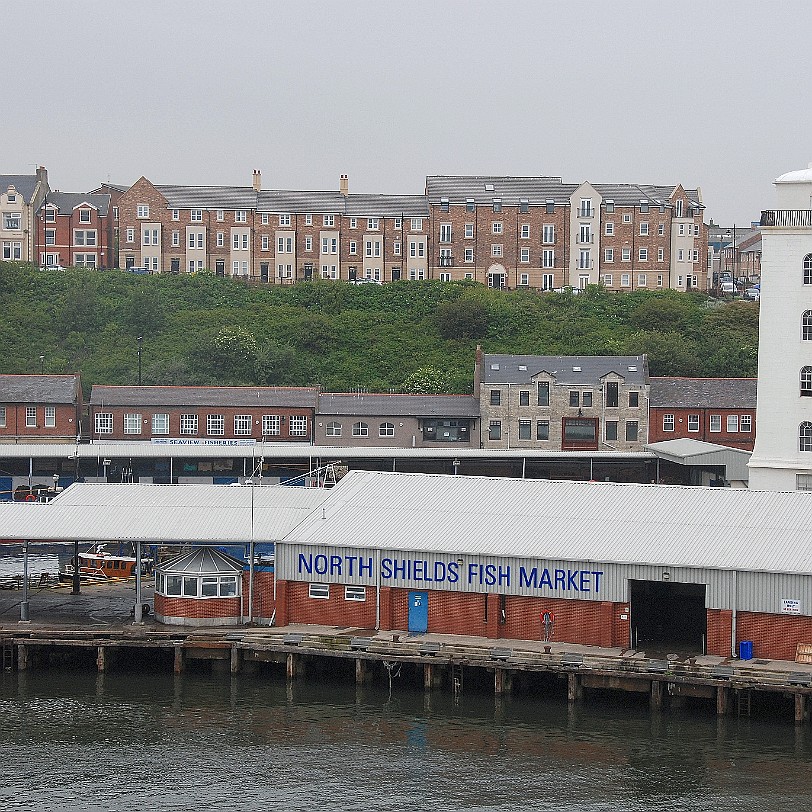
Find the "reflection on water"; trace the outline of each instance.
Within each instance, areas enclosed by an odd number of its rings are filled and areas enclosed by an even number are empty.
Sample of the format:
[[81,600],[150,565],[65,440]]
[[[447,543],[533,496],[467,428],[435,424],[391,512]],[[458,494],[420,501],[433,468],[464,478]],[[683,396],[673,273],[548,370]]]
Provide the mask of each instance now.
[[570,707],[564,702],[519,696],[499,701],[486,694],[463,694],[458,700],[439,692],[428,697],[396,684],[391,702],[385,690],[298,682],[290,685],[270,677],[184,676],[27,672],[0,676],[0,748],[0,807],[4,810],[66,809],[75,810],[186,810],[201,806],[229,810],[266,810],[271,806],[292,810],[435,810],[651,810],[800,810],[809,804],[812,743],[810,727],[730,718],[718,721],[706,712],[695,715],[685,711],[652,717],[645,707],[590,703]]
[[[44,572],[56,575],[59,569],[59,561],[70,557],[73,549],[72,545],[37,545],[29,544],[28,569],[30,576],[38,576]],[[0,580],[17,576],[22,576],[24,565],[23,544],[1,544],[0,549]]]

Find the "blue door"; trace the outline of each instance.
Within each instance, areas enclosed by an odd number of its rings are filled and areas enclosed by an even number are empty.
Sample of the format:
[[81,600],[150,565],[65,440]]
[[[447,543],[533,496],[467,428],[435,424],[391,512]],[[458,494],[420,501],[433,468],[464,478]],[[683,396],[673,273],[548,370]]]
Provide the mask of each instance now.
[[413,634],[426,633],[428,628],[428,593],[424,591],[410,591],[409,596],[408,632]]

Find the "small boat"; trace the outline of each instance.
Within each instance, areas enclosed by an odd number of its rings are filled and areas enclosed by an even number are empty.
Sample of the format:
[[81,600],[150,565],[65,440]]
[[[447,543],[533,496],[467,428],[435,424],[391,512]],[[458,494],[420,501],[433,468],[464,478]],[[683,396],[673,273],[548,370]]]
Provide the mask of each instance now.
[[[97,545],[85,552],[79,554],[79,575],[81,580],[90,581],[102,581],[114,578],[128,578],[136,575],[136,558],[132,556],[109,553],[105,548],[105,544]],[[59,577],[60,581],[68,581],[73,579],[75,570],[75,562],[73,556],[69,562],[60,568]],[[141,574],[149,574],[152,570],[152,560],[147,558],[141,558]]]

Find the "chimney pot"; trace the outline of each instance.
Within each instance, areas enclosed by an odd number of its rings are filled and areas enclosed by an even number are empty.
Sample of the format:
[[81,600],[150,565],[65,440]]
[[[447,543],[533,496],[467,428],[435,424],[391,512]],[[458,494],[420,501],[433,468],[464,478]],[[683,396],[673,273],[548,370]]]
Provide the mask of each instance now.
[[257,192],[261,191],[261,172],[256,169],[253,172],[253,189]]
[[349,192],[348,185],[348,174],[340,174],[340,192],[343,196],[347,197]]

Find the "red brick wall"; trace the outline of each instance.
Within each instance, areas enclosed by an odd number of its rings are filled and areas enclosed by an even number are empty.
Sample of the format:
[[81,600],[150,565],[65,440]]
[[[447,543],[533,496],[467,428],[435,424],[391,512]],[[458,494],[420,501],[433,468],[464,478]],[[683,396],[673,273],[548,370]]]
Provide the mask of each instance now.
[[732,627],[732,610],[707,609],[707,640],[706,645],[707,653],[726,657],[730,655]]
[[[695,408],[686,409],[663,407],[650,407],[649,439],[650,443],[681,438],[688,438],[753,451],[756,421],[755,416],[755,409]],[[749,415],[751,419],[751,430],[747,432],[727,432],[727,418],[729,414],[737,415],[740,421],[742,415]],[[722,432],[713,432],[709,430],[710,414],[721,414]],[[688,414],[699,415],[699,432],[688,432]],[[663,431],[663,417],[666,413],[674,415],[674,431]]]
[[795,661],[797,643],[812,643],[812,617],[743,612],[738,612],[737,617],[737,648],[740,641],[749,640],[753,642],[753,651],[754,657]]
[[199,599],[167,597],[156,593],[154,599],[155,614],[170,617],[183,617],[199,619],[204,618],[240,618],[240,597]]
[[344,585],[330,584],[329,599],[313,599],[309,597],[309,584],[302,582],[288,582],[287,604],[288,608],[288,623],[323,624],[337,626],[356,626],[362,628],[374,628],[376,616],[374,587],[367,587],[366,601],[346,601],[344,595]]
[[[269,618],[273,615],[275,604],[273,595],[274,579],[274,573],[255,571],[254,576],[252,614],[253,618]],[[249,614],[249,572],[244,570],[242,580],[242,597],[243,615],[247,618]]]

